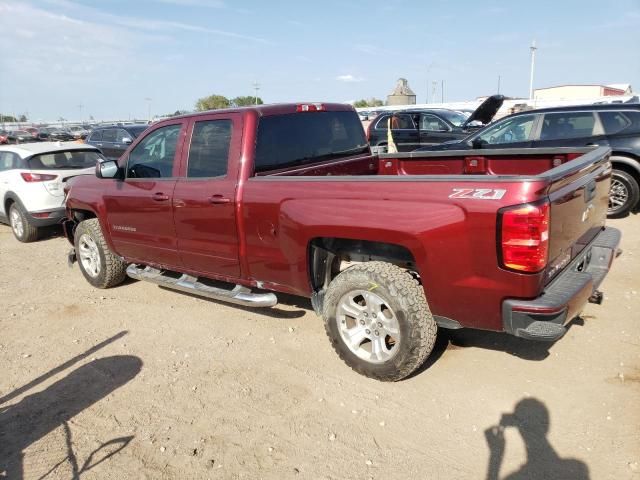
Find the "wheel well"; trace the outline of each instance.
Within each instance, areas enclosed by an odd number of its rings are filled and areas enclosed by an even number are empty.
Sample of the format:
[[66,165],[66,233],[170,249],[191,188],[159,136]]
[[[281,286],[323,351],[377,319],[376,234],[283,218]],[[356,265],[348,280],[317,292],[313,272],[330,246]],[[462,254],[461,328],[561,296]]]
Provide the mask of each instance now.
[[4,211],[6,214],[7,215],[9,214],[9,210],[12,204],[16,202],[15,201],[13,198],[10,197],[5,199],[4,207]]
[[356,263],[371,261],[384,261],[398,266],[413,272],[417,272],[415,260],[411,252],[404,246],[389,243],[373,241],[323,237],[314,239],[310,243],[310,269],[311,283],[314,291],[320,291],[326,289],[331,280],[343,270]]
[[[640,160],[632,156],[625,155],[621,155],[613,153],[611,157],[611,163],[614,168],[625,172],[632,176],[640,185]],[[637,167],[624,162],[625,160],[637,163]],[[617,161],[619,159],[622,161]]]
[[73,210],[74,219],[78,222],[93,218],[97,218],[97,215],[93,212],[89,210]]

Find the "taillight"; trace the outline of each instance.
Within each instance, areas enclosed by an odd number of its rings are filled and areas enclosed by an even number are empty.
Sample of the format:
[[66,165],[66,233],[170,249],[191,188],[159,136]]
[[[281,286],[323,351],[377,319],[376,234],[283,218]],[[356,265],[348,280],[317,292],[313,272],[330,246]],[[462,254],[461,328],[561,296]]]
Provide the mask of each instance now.
[[372,126],[374,122],[372,119],[367,126],[366,131],[366,137],[367,141],[370,141],[371,133]]
[[56,179],[57,175],[46,174],[42,174],[27,172],[23,172],[21,175],[25,182],[37,182],[50,181]]
[[534,273],[542,271],[547,266],[548,256],[550,210],[550,204],[546,202],[541,204],[526,204],[502,209],[499,214],[501,260],[502,266],[509,269],[527,273]]
[[298,104],[296,107],[296,112],[307,112],[320,111],[324,111],[324,105],[320,103],[314,103],[312,104]]

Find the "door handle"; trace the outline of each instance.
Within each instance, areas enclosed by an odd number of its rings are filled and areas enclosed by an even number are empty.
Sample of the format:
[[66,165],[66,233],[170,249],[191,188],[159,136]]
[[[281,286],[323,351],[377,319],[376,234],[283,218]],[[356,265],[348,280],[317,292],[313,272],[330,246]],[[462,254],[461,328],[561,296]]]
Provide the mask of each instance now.
[[165,201],[169,200],[169,196],[164,194],[161,192],[157,192],[153,194],[152,197],[154,201]]
[[101,143],[96,143],[96,146],[100,146],[100,147],[104,145]]
[[231,202],[231,199],[218,194],[219,195],[214,195],[208,199],[211,204],[227,204]]

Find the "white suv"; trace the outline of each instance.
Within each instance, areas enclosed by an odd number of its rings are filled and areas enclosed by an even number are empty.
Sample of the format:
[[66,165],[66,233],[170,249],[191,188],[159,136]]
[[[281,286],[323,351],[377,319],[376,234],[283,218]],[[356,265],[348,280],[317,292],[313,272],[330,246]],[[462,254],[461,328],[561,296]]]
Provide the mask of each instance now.
[[9,223],[16,238],[22,242],[31,242],[38,238],[39,229],[59,223],[64,216],[64,184],[74,176],[94,173],[96,163],[105,159],[97,148],[86,144],[80,144],[52,142],[43,142],[0,147],[0,222]]

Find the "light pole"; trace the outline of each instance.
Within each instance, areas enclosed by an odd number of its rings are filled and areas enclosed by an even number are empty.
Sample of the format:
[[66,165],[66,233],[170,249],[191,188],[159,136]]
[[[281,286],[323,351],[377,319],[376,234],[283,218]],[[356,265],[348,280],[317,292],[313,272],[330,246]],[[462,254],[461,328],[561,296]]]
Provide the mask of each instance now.
[[533,40],[532,44],[530,47],[531,56],[530,73],[530,99],[533,100],[534,95],[533,84],[534,80],[535,58],[535,53],[537,49],[536,45],[535,44],[535,40]]
[[82,102],[77,106],[79,109],[79,118],[81,124],[83,121],[82,114],[82,110],[83,106]]
[[497,92],[499,95],[500,91],[501,77],[499,74],[498,76]]
[[143,99],[147,102],[148,112],[148,121],[151,122],[151,103],[152,99],[149,97],[145,97],[145,99]]
[[253,85],[254,91],[254,102],[257,106],[258,102],[258,92],[260,88],[260,86],[257,81],[254,81],[252,85]]

